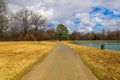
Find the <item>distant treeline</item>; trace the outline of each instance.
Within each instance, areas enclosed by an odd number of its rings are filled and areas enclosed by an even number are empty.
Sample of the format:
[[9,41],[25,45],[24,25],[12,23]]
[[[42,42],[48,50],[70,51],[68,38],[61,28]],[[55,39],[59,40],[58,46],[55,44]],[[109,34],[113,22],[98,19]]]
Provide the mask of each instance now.
[[[56,40],[56,35],[55,37],[56,31],[54,29],[44,30],[38,30],[37,35],[37,37],[34,36],[34,29],[32,29],[28,30],[28,31],[25,37],[23,37],[23,30],[18,30],[20,29],[16,30],[15,28],[11,28],[13,29],[3,32],[2,31],[2,36],[0,33],[0,40],[5,40],[10,41],[8,40],[15,41],[19,41],[26,40],[31,41],[38,40],[36,41],[47,40]],[[115,30],[117,31],[109,31],[98,33],[90,32],[92,33],[87,33],[73,32],[73,33],[69,35],[69,40],[120,40],[120,30]]]
[[108,31],[102,30],[102,31],[98,33],[92,32],[87,33],[73,32],[70,36],[70,40],[120,40],[120,30],[112,31]]
[[6,0],[0,0],[0,41],[31,41],[49,40],[58,40],[56,39],[63,40],[94,40],[120,40],[120,30],[112,31],[106,31],[104,30],[99,33],[95,33],[93,32],[87,33],[73,32],[72,34],[68,34],[69,32],[65,26],[61,24],[57,29],[58,30],[53,29],[49,26],[47,25],[49,24],[47,18],[46,18],[42,15],[40,15],[40,14],[27,9],[22,9],[14,14],[8,15],[7,5],[5,1]]

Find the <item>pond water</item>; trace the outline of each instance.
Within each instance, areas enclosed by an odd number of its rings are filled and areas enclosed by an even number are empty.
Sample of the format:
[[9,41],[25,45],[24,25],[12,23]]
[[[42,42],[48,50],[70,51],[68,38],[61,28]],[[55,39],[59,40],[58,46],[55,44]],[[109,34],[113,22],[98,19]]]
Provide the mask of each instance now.
[[101,48],[101,44],[105,44],[105,48],[107,49],[116,50],[120,51],[120,42],[90,42],[78,41],[79,42],[75,41],[77,42],[73,42],[71,43],[76,44],[83,45],[90,46],[98,48]]

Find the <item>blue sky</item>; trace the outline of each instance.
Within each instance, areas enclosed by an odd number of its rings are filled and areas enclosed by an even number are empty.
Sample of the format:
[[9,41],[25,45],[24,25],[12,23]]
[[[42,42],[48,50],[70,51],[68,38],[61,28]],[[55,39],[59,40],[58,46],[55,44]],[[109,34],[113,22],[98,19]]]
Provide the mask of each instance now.
[[8,0],[8,4],[10,12],[13,13],[15,13],[20,10],[18,9],[26,8],[32,10],[37,13],[46,17],[47,17],[49,26],[56,28],[58,24],[63,23],[61,24],[65,24],[68,28],[70,32],[76,31],[81,32],[90,32],[92,31],[99,32],[103,29],[108,30],[113,30],[120,29],[120,0],[85,0],[50,0],[15,0]]
[[94,26],[93,27],[93,31],[98,32],[100,32],[100,29],[103,25],[99,23],[98,23]]

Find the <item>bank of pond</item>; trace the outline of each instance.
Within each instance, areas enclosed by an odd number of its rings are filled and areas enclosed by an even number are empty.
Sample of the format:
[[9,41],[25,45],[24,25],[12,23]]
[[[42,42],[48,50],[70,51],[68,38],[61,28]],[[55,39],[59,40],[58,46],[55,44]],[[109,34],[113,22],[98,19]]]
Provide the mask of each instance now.
[[98,48],[102,49],[101,48],[103,44],[104,46],[104,48],[107,49],[120,51],[120,42],[116,42],[108,41],[101,41],[103,42],[97,41],[74,41],[70,43],[75,44],[81,45],[90,46]]

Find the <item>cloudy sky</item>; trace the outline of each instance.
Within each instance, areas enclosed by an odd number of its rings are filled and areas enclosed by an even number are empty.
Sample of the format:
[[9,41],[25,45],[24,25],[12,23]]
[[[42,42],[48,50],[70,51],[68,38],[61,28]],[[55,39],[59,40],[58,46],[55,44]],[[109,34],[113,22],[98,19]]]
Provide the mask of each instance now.
[[54,28],[59,24],[61,23],[68,27],[68,28],[70,31],[71,32],[75,31],[82,32],[88,32],[92,31],[99,32],[103,29],[108,30],[113,30],[120,29],[120,0],[8,0],[9,5],[9,9],[14,13],[18,11],[19,9],[26,8],[32,10],[37,13],[40,14],[41,14],[48,18],[49,23],[50,23],[49,25]]

